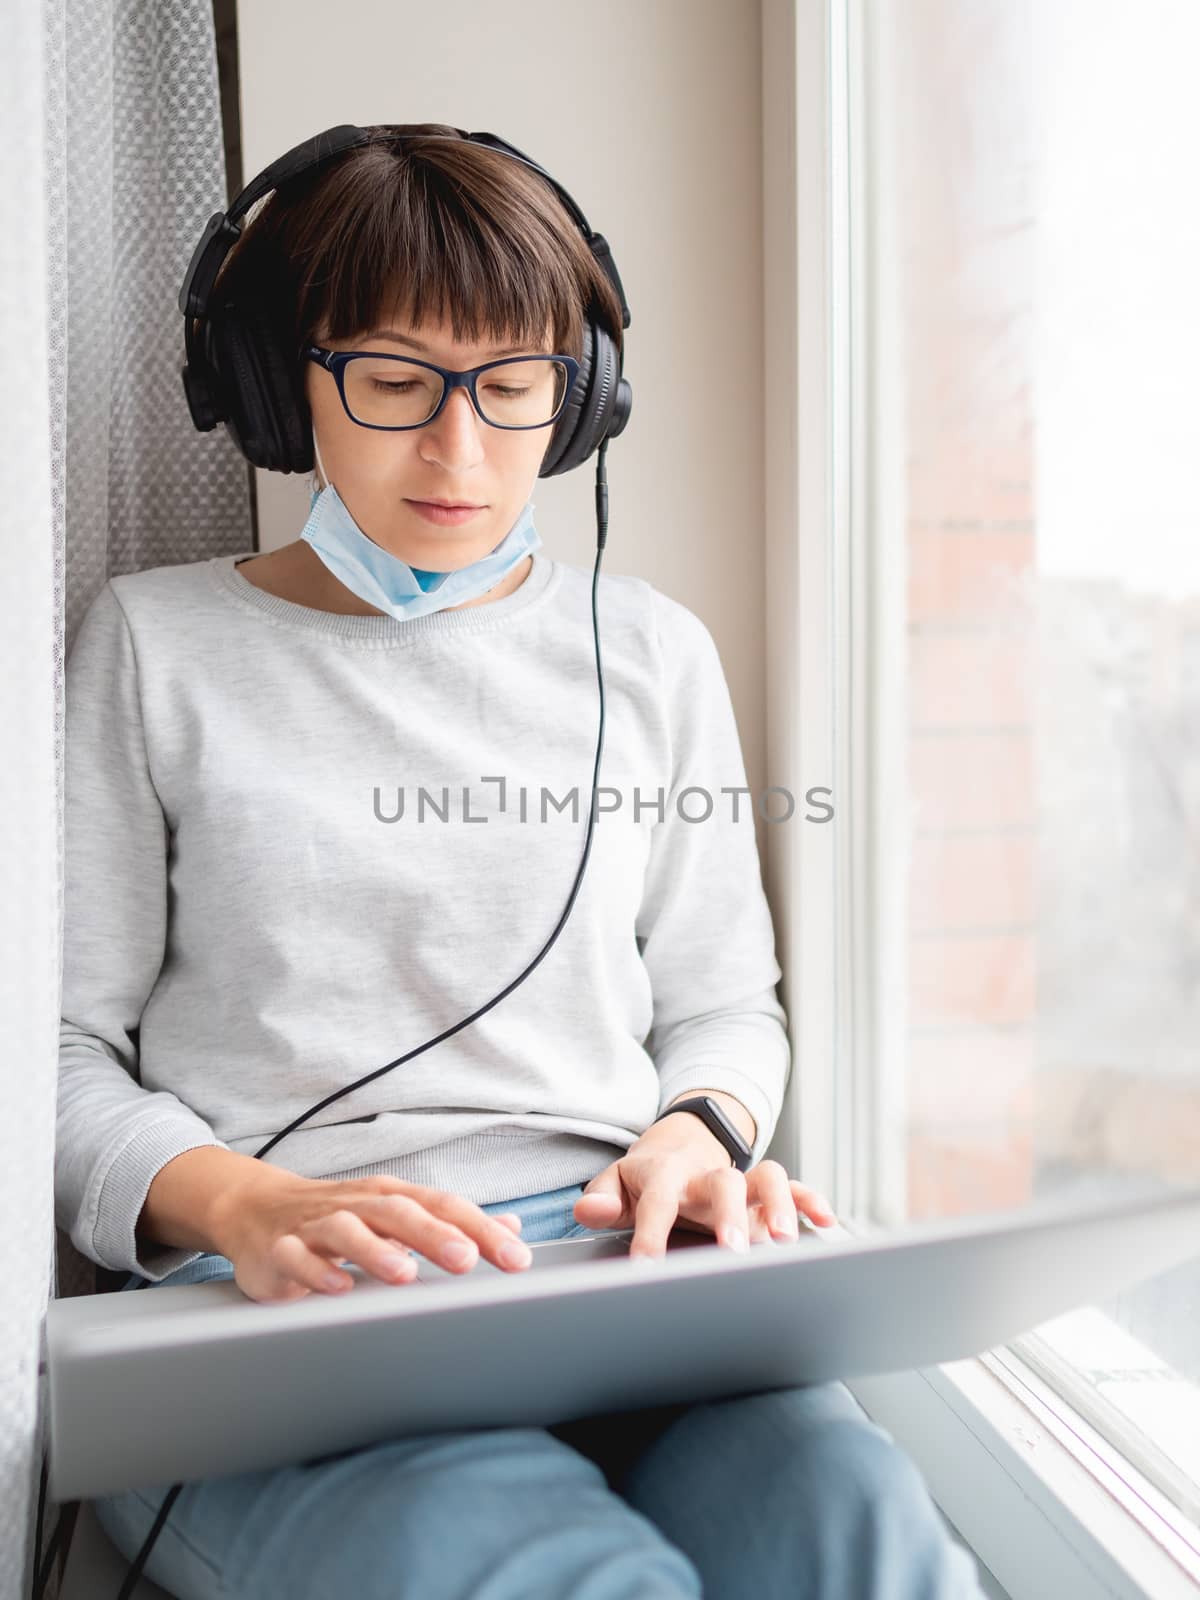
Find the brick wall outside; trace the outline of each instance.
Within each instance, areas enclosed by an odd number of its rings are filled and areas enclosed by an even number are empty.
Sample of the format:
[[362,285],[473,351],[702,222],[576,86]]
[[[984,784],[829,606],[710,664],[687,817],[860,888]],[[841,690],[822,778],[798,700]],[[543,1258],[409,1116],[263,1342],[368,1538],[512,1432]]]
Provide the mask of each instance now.
[[[909,0],[891,34],[892,169],[891,205],[900,296],[906,459],[908,770],[912,824],[908,861],[907,1202],[912,1219],[1018,1207],[1063,1178],[1200,1182],[1200,742],[1200,599],[1159,571],[1142,588],[1127,579],[1122,548],[1098,549],[1085,576],[1038,572],[1037,430],[1033,399],[1035,303],[1037,142],[1032,69],[1034,0]],[[1136,408],[1137,374],[1113,368],[1114,405]],[[1110,537],[1137,541],[1137,522]],[[1182,528],[1195,504],[1171,510]],[[1156,467],[1147,446],[1139,470]]]
[[1022,599],[1036,559],[1028,346],[1033,265],[1028,187],[1028,83],[1020,44],[1030,25],[1026,0],[967,8],[953,0],[913,0],[896,30],[896,226],[901,243],[907,420],[909,761],[913,826],[909,872],[908,1209],[913,1219],[1010,1207],[1028,1200],[1032,1186],[1037,978],[1035,787],[1031,694],[1031,622]]

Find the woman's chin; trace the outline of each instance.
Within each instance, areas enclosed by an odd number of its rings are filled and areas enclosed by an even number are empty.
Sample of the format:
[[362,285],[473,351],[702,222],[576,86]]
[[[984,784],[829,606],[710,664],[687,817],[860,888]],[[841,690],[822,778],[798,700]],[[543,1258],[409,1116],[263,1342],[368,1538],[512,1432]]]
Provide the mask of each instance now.
[[501,536],[481,538],[477,527],[469,532],[448,530],[434,537],[405,538],[402,548],[393,551],[410,565],[426,571],[449,571],[464,568],[482,559],[493,551]]

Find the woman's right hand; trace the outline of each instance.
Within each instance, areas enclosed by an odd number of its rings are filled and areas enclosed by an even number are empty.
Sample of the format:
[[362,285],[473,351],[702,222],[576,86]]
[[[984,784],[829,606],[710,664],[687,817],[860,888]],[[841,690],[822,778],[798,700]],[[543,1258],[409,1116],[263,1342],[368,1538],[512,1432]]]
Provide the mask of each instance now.
[[[346,1259],[381,1281],[403,1285],[414,1280],[418,1272],[412,1249],[449,1271],[469,1272],[481,1253],[501,1270],[524,1271],[533,1258],[519,1236],[521,1224],[515,1213],[490,1214],[459,1195],[384,1175],[349,1181],[305,1178],[273,1168],[266,1181],[234,1186],[226,1193],[214,1226],[216,1248],[234,1263],[236,1282],[248,1297],[257,1301],[291,1301],[312,1292],[337,1293],[351,1288],[356,1280],[337,1264]],[[450,1260],[442,1252],[456,1245],[466,1250],[462,1260]]]

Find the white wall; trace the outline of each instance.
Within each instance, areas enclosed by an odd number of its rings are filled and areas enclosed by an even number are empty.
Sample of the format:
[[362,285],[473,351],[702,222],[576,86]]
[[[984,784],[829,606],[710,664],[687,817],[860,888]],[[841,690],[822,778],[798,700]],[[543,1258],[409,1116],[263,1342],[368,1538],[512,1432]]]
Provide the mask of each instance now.
[[[634,393],[631,421],[607,453],[611,521],[601,572],[639,574],[699,614],[714,633],[734,698],[752,791],[763,789],[763,639],[764,611],[760,45],[759,0],[612,0],[601,8],[550,0],[463,0],[444,8],[385,0],[291,0],[283,16],[274,0],[238,0],[244,173],[247,180],[294,143],[337,123],[437,121],[498,134],[532,157],[562,182],[612,247],[631,310],[624,371]],[[549,554],[591,572],[595,559],[594,457],[575,472],[535,484],[538,531]],[[260,540],[264,551],[295,540],[308,510],[305,477],[259,472]],[[805,785],[781,778],[799,797]]]

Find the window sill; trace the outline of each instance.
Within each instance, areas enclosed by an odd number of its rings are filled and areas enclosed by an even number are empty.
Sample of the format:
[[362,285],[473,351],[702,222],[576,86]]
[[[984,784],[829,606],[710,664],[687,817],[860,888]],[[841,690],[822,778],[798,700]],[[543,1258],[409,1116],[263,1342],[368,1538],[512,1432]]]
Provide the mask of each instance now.
[[967,1360],[901,1373],[851,1380],[847,1385],[869,1414],[916,1461],[940,1509],[1014,1600],[1045,1600],[1049,1596],[1085,1600],[1196,1600],[1200,1593],[1200,1530],[1009,1347],[1004,1347]]

